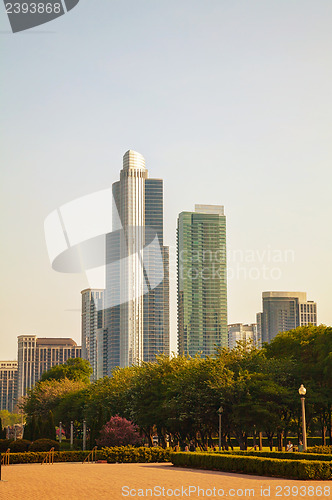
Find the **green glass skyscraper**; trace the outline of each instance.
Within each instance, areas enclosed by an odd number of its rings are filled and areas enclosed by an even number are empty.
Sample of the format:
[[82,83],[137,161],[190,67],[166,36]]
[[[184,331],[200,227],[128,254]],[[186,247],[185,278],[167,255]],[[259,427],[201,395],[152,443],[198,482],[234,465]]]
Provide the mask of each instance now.
[[178,309],[178,348],[179,354],[188,354],[192,356],[199,352],[204,356],[215,355],[215,347],[227,347],[228,343],[227,318],[227,278],[226,255],[226,219],[223,206],[201,205],[195,205],[195,212],[183,212],[179,214],[177,233]]

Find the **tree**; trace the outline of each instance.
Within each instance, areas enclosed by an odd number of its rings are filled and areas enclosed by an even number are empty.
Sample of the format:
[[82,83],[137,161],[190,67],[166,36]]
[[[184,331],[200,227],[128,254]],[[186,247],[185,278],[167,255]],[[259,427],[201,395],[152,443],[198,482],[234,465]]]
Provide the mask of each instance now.
[[23,402],[23,410],[29,417],[36,416],[40,416],[45,419],[46,419],[50,410],[54,413],[59,406],[61,401],[65,398],[72,396],[79,391],[86,388],[86,383],[80,380],[76,381],[74,380],[65,379],[57,381],[55,380],[39,381],[32,390],[28,391],[28,395]]
[[3,430],[2,424],[2,420],[0,417],[0,439],[6,439],[6,432],[5,427]]
[[32,415],[32,417],[28,419],[24,429],[24,439],[31,441],[34,441],[40,438],[40,430],[38,418],[34,415]]
[[10,426],[12,426],[21,422],[22,415],[15,413],[11,413],[7,410],[1,410],[0,413],[0,417],[2,421],[2,425],[5,427]]
[[278,334],[269,344],[265,344],[264,349],[267,357],[277,359],[285,362],[291,360],[296,366],[296,372],[294,372],[294,383],[292,387],[294,394],[297,398],[297,406],[299,409],[299,398],[297,392],[298,387],[303,383],[307,387],[306,409],[308,426],[316,420],[319,424],[321,428],[322,442],[326,444],[326,432],[329,431],[330,439],[332,443],[332,427],[331,422],[332,400],[331,392],[332,386],[332,328],[321,325],[317,326],[309,325]]
[[43,423],[43,427],[42,438],[45,438],[50,439],[55,441],[56,439],[56,432],[53,413],[50,409],[47,418]]
[[47,371],[43,373],[40,380],[43,381],[51,380],[55,380],[59,381],[65,379],[77,381],[82,381],[86,383],[89,383],[91,375],[93,371],[91,366],[89,362],[80,358],[70,358],[63,364],[54,366]]
[[138,429],[133,423],[124,418],[117,416],[113,416],[103,427],[100,432],[100,437],[97,441],[98,446],[120,446],[135,445],[141,442],[141,439],[139,434]]

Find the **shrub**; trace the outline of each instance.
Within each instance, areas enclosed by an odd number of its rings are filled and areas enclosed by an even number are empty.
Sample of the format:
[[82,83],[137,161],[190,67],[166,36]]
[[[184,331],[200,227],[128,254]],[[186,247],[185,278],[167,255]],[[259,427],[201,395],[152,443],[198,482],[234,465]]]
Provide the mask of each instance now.
[[171,450],[168,448],[164,449],[160,447],[154,447],[150,448],[144,447],[136,447],[129,446],[125,447],[119,447],[103,448],[102,451],[106,458],[108,463],[149,463],[170,462],[170,454]]
[[[121,447],[105,448],[97,451],[96,460],[107,460],[108,463],[138,463],[136,462],[145,463],[169,462],[171,450],[157,447],[150,448],[142,447],[138,448],[136,447],[129,446],[127,447]],[[41,463],[48,454],[45,452],[27,452],[23,453],[10,453],[10,464],[31,463]],[[54,462],[83,462],[90,452],[88,451],[55,451],[54,456]]]
[[[27,452],[25,453],[16,453],[10,454],[10,464],[35,463],[41,463],[46,456],[47,456],[47,452]],[[55,451],[54,456],[54,462],[83,462],[88,455],[90,451],[69,451],[61,452]],[[100,449],[97,453],[97,460],[101,459],[105,459],[105,457]]]
[[59,449],[59,443],[55,441],[48,439],[39,439],[35,441],[30,445],[29,450],[31,452],[36,452],[49,451],[53,446],[56,451],[60,450]]
[[[70,440],[62,440],[59,446],[59,450],[62,451],[70,451],[71,449]],[[78,448],[74,447],[74,444],[73,446],[73,451],[74,449],[78,450],[77,449],[81,450],[82,447]]]
[[[315,446],[307,448],[307,453],[323,454],[332,455],[332,451],[332,446],[324,446],[320,445],[322,446]],[[331,455],[331,460],[332,458],[332,456]]]
[[24,439],[17,439],[19,440],[12,441],[10,444],[10,452],[13,453],[19,453],[28,451],[29,446],[31,445],[31,441]]
[[259,457],[253,456],[242,456],[231,454],[187,453],[181,452],[179,453],[171,453],[171,461],[176,466],[189,467],[230,472],[238,472],[263,476],[269,476],[300,479],[305,480],[320,479],[332,479],[332,462],[301,460],[291,460]]
[[102,428],[100,432],[100,438],[96,440],[98,446],[108,447],[113,446],[120,446],[133,445],[138,444],[141,440],[137,427],[131,422],[124,418],[117,416],[113,416]]
[[309,454],[306,452],[286,452],[254,451],[247,451],[240,450],[236,451],[225,451],[221,452],[217,451],[214,453],[219,454],[225,454],[243,456],[253,456],[270,458],[274,458],[292,460],[309,460],[328,461],[332,460],[332,456],[321,454]]
[[9,447],[10,449],[10,446],[13,441],[14,440],[5,439],[1,439],[0,442],[0,453],[2,453],[6,452]]

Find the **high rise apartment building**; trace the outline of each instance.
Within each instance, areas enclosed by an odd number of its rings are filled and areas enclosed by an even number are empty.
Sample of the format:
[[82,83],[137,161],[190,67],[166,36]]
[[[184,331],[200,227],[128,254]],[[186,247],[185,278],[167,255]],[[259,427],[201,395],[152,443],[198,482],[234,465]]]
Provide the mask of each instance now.
[[17,361],[0,361],[0,410],[6,410],[10,412],[14,412],[17,399],[17,387],[18,369],[18,365]]
[[104,295],[104,314],[101,328],[97,333],[104,343],[103,350],[99,352],[99,358],[103,359],[104,367],[98,374],[109,375],[115,367],[125,367],[143,361],[152,361],[159,352],[169,355],[169,250],[163,243],[163,181],[159,179],[149,179],[143,156],[129,149],[123,157],[123,168],[120,173],[120,180],[112,185],[113,196],[112,233],[106,235],[106,289]]
[[263,342],[270,342],[278,333],[294,329],[300,326],[311,324],[317,326],[317,304],[312,301],[307,301],[307,294],[304,292],[286,292],[268,291],[262,293],[263,311],[257,315],[259,322],[261,331],[259,333]]
[[86,289],[81,292],[82,298],[82,331],[82,357],[90,362],[93,372],[91,379],[96,381],[99,375],[104,376],[103,368],[105,364],[104,357],[103,319],[104,301],[104,289]]
[[228,343],[227,316],[227,280],[226,257],[226,219],[223,206],[203,205],[195,205],[195,212],[183,212],[179,214],[177,230],[178,292],[178,353],[193,355],[200,353],[205,356],[214,355],[216,347],[227,347]]
[[26,394],[28,389],[32,388],[36,382],[40,379],[42,374],[53,366],[64,363],[70,358],[81,357],[81,347],[77,346],[76,342],[69,338],[39,338],[34,335],[20,335],[18,339],[18,399]]
[[249,344],[255,347],[259,347],[259,342],[257,334],[257,324],[247,324],[237,323],[228,325],[228,345],[229,349],[233,349],[237,347],[238,342],[244,342]]

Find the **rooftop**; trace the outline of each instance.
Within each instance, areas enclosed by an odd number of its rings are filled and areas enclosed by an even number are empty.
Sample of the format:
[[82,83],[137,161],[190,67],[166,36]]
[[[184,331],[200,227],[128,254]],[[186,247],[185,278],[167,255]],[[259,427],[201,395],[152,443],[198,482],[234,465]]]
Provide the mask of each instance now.
[[69,338],[37,338],[37,345],[39,346],[43,345],[52,346],[56,345],[57,346],[62,346],[60,345],[67,346],[72,346],[76,348],[77,344],[73,339]]
[[207,205],[195,204],[195,212],[198,213],[207,214],[211,214],[223,216],[224,214],[224,206],[220,205]]

